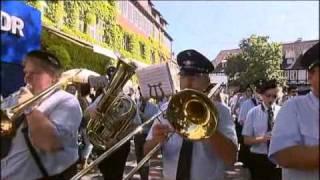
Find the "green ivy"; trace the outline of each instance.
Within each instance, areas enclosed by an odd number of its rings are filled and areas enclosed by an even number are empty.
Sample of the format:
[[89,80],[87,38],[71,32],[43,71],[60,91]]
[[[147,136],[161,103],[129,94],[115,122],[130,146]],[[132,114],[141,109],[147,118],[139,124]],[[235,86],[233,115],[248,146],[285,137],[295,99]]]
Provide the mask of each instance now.
[[70,69],[72,68],[71,64],[72,62],[70,56],[68,52],[63,46],[57,45],[49,45],[47,49],[50,52],[56,55],[59,60],[60,60],[62,64],[65,69]]
[[[66,33],[94,44],[97,44],[103,47],[112,49],[113,50],[119,52],[126,57],[136,59],[147,64],[151,64],[151,53],[154,52],[155,56],[155,63],[160,62],[160,56],[166,59],[170,57],[170,51],[158,41],[130,32],[129,32],[116,23],[117,10],[116,5],[114,0],[104,1],[84,1],[70,0],[68,1],[46,1],[48,8],[42,19],[44,24],[49,26],[58,28],[62,31]],[[79,25],[80,19],[83,19],[85,25],[84,29],[86,30],[86,26],[94,24],[99,20],[104,22],[104,29],[98,29],[99,33],[104,33],[104,42],[99,42],[86,33],[81,32],[79,29]],[[125,50],[123,42],[125,34],[130,37],[130,51]],[[44,0],[39,0],[37,1],[28,1],[28,3],[36,8],[40,9],[39,2]],[[140,49],[140,43],[145,44],[145,54],[141,56]],[[78,64],[73,62],[75,60],[69,52],[72,62],[71,64]],[[64,48],[68,51],[70,49]]]
[[49,51],[53,53],[60,59],[65,70],[75,68],[86,68],[92,70],[101,74],[105,74],[105,67],[108,65],[113,64],[113,60],[102,55],[98,54],[92,52],[92,50],[75,44],[65,39],[48,32],[44,29],[42,33],[42,48]]

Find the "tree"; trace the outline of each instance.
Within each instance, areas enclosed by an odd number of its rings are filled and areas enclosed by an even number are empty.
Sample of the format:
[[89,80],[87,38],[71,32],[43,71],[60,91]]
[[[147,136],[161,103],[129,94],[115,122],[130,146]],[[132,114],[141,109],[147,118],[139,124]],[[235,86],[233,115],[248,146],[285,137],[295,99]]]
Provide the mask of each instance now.
[[239,45],[241,52],[238,54],[227,57],[227,63],[226,74],[229,76],[230,84],[245,86],[256,83],[259,80],[264,79],[268,80],[273,79],[277,79],[281,84],[284,83],[284,78],[282,74],[282,70],[280,69],[280,65],[282,61],[282,52],[281,45],[273,42],[269,42],[269,37],[265,36],[259,36],[253,35],[248,38],[241,41]]

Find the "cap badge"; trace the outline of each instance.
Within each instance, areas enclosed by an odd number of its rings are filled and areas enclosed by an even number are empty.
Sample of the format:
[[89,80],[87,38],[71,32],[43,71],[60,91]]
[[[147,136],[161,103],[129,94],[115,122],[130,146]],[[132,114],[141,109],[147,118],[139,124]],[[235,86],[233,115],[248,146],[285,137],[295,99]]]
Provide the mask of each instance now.
[[185,62],[184,60],[184,65],[189,66],[190,66],[194,63],[190,60],[186,60]]

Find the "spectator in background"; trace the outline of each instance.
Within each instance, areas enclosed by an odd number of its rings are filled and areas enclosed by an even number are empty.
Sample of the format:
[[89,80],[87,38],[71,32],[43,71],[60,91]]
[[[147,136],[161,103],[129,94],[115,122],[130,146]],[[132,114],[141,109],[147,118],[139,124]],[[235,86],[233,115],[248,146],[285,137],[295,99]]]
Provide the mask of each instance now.
[[288,100],[298,95],[297,87],[293,86],[289,86],[291,87],[288,87],[285,94],[282,98],[281,104],[283,104]]

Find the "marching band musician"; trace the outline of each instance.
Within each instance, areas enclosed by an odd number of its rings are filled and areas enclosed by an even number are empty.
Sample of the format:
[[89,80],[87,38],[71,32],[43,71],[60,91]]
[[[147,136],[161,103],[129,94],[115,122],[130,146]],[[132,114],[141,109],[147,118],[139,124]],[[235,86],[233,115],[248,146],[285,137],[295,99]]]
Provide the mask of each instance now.
[[[99,163],[98,167],[103,176],[105,180],[120,180],[122,179],[126,161],[130,151],[130,141],[129,141],[124,144],[118,149],[109,156],[103,160]],[[98,103],[102,97],[101,93],[94,101],[92,104],[90,104],[86,111],[90,114],[90,117],[94,117],[99,116],[97,110],[96,112],[96,107]],[[107,70],[107,79],[111,80],[115,73],[116,73],[116,69],[114,66],[110,66]],[[98,155],[101,155],[104,151],[97,149]],[[108,84],[106,83],[101,83],[104,84]]]
[[[148,98],[143,97],[139,86],[138,89],[139,96],[136,100],[137,110],[137,115],[136,117],[141,124],[148,120],[150,118],[159,111],[158,107],[154,103],[150,102],[150,99]],[[145,143],[145,141],[152,124],[150,123],[151,125],[146,125],[141,132],[140,132],[134,136],[135,152],[137,160],[137,164],[138,163],[142,160],[144,156],[143,147]],[[139,171],[140,176],[142,180],[148,180],[149,172],[149,165],[145,164]]]
[[260,100],[258,97],[258,95],[254,89],[249,85],[246,90],[246,92],[248,99],[241,104],[239,114],[236,124],[236,129],[240,146],[239,154],[238,156],[238,160],[243,163],[244,167],[249,167],[250,170],[250,146],[247,145],[243,143],[243,138],[242,133],[243,125],[246,119],[248,112],[254,107],[260,104]]
[[[1,179],[17,180],[26,179],[57,179],[61,180],[68,179],[76,173],[76,163],[78,159],[77,132],[82,116],[82,112],[78,100],[72,95],[62,90],[58,90],[44,100],[36,107],[31,107],[24,112],[24,118],[19,127],[17,127],[16,133],[12,140],[11,147],[7,156],[1,160]],[[28,53],[23,62],[26,84],[30,85],[29,89],[24,88],[19,97],[21,102],[40,93],[56,83],[60,76],[62,68],[58,59],[52,54],[42,51],[35,50]]]
[[[163,160],[163,169],[164,179],[169,180],[201,180],[224,179],[224,171],[228,165],[233,165],[236,159],[237,143],[237,139],[234,124],[229,109],[225,106],[218,102],[214,102],[219,114],[218,121],[217,130],[213,136],[206,140],[193,142],[183,139],[182,137],[175,133],[166,142],[168,133],[173,131],[168,123],[167,119],[162,119],[161,123],[158,121],[154,121],[153,125],[148,135],[144,148],[146,155],[156,144],[165,142],[162,148]],[[178,64],[180,67],[180,85],[181,89],[190,88],[204,92],[209,87],[210,83],[209,73],[210,73],[215,69],[211,63],[205,56],[194,50],[187,50],[178,54],[177,59]]]
[[283,168],[282,175],[283,180],[314,180],[319,179],[319,67],[320,63],[319,54],[319,42],[308,50],[302,57],[301,63],[308,71],[308,79],[311,85],[311,92],[305,95],[292,98],[286,102],[280,111],[277,117],[274,128],[272,132],[272,137],[269,152],[270,159],[278,164]]
[[275,102],[278,97],[279,89],[278,84],[276,80],[263,80],[259,82],[258,88],[261,95],[262,100],[262,104],[259,105],[251,109],[248,113],[245,121],[243,126],[242,133],[244,139],[244,143],[251,146],[250,149],[250,171],[252,180],[274,180],[281,179],[281,170],[274,165],[268,158],[268,149],[271,136],[271,132],[274,120],[281,106],[276,105]]

